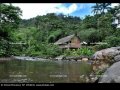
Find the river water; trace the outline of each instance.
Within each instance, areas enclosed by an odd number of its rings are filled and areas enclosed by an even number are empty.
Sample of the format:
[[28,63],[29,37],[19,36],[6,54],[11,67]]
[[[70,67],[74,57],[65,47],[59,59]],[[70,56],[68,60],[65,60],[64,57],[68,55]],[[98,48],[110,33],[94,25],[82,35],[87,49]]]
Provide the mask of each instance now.
[[89,75],[92,69],[90,64],[89,64],[85,62],[68,61],[32,61],[16,60],[13,60],[9,61],[4,61],[0,62],[0,83],[83,83],[86,81],[83,79],[81,79],[81,76],[85,76]]

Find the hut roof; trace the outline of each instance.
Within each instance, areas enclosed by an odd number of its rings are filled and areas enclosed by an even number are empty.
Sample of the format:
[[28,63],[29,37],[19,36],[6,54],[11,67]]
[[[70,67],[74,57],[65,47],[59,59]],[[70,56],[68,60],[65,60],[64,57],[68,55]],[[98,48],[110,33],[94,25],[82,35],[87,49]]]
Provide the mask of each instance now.
[[73,34],[74,35],[67,36],[63,38],[60,39],[53,44],[62,44],[67,42],[71,40],[75,35]]

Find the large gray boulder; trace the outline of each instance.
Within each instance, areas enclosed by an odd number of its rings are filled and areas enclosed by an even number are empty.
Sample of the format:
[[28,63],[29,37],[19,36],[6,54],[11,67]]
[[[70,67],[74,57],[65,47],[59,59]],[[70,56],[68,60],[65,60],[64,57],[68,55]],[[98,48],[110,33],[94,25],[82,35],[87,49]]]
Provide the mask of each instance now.
[[115,63],[111,66],[111,67],[107,69],[101,78],[100,78],[98,83],[120,83],[120,61]]
[[100,59],[111,59],[118,55],[120,55],[120,46],[118,47],[113,47],[105,49],[98,51],[93,55],[93,59],[99,60]]

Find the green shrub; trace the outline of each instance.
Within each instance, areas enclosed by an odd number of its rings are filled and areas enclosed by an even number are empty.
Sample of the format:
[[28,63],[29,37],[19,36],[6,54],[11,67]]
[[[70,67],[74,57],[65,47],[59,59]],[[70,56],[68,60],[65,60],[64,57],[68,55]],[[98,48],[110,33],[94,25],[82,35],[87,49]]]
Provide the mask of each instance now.
[[0,50],[0,57],[5,55],[5,50],[1,49]]
[[64,54],[65,56],[69,56],[71,53],[70,49],[66,49],[65,51],[64,49]]
[[94,52],[92,49],[88,48],[81,48],[77,50],[77,53],[80,55],[91,56]]
[[68,51],[68,49],[64,51],[64,55],[67,56],[90,56],[94,54],[94,51],[92,49],[88,48],[81,48],[76,50],[74,49],[70,50],[70,48]]
[[0,54],[1,58],[3,56],[8,56],[9,54],[8,45],[8,41],[0,38]]
[[103,44],[101,45],[95,45],[94,48],[95,51],[100,50],[107,48],[111,47],[110,46],[109,44]]
[[51,57],[55,57],[61,55],[62,53],[61,49],[57,46],[53,44],[47,44],[46,48],[45,49],[46,53],[45,51],[45,55],[47,55]]
[[116,37],[117,36],[108,36],[110,37],[106,37],[105,40],[110,46],[111,47],[113,47],[120,46],[120,36]]
[[95,51],[100,50],[112,47],[120,46],[120,37],[113,36],[109,36],[104,39],[106,40],[102,40],[108,44],[96,45],[95,44],[94,49],[97,50]]
[[34,51],[29,54],[31,56],[42,56],[42,52],[39,51],[39,52]]
[[30,48],[26,50],[26,54],[28,55],[35,56],[41,56],[50,57],[54,57],[58,56],[62,54],[62,50],[57,46],[53,44],[44,43],[40,43],[42,44],[39,44],[34,47],[31,46]]

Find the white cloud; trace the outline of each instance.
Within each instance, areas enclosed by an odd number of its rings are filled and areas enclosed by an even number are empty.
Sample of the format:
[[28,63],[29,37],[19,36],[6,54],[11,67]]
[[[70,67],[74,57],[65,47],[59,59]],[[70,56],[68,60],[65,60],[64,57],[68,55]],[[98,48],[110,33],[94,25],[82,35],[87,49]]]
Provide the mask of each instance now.
[[119,5],[119,3],[113,3],[112,2],[111,7],[114,7]]
[[72,4],[67,10],[68,12],[66,13],[72,13],[72,12],[77,10],[77,5],[76,4]]
[[[46,15],[48,13],[57,13],[70,14],[74,12],[78,9],[77,4],[72,3],[74,4],[72,4],[68,7],[65,6],[61,3],[47,3],[49,4],[45,3],[32,3],[34,4],[30,3],[32,4],[28,3],[30,4],[26,3],[18,3],[20,4],[16,3],[11,4],[14,6],[16,6],[20,7],[23,12],[22,13],[23,17],[22,15],[22,19],[28,19],[34,17],[38,15]],[[79,8],[82,9],[82,6]]]
[[58,13],[68,14],[72,13],[77,10],[77,4],[72,4],[72,5],[68,7],[68,8],[62,5],[60,6],[62,7],[57,8],[55,11]]

